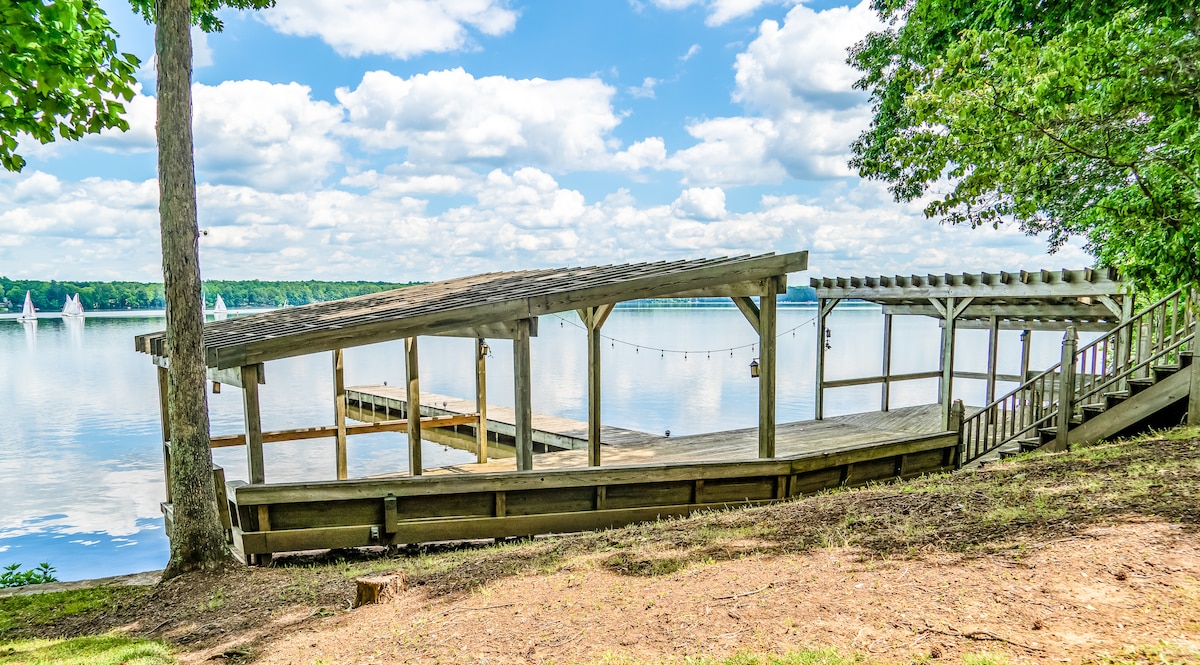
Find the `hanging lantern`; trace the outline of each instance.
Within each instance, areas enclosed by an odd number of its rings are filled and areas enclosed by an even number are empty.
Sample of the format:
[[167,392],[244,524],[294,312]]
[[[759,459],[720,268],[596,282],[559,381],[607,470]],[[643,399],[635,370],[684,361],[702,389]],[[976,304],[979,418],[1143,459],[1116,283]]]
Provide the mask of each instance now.
[[760,366],[757,358],[754,358],[750,364],[750,373],[752,378],[760,378]]
[[479,349],[480,357],[487,357],[490,353],[490,348],[485,340],[481,340],[481,343]]

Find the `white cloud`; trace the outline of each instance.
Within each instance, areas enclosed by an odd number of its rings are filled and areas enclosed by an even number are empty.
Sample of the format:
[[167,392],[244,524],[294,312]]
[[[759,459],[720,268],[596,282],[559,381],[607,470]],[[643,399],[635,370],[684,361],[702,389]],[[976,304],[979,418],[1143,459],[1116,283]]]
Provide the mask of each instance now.
[[673,211],[684,217],[700,220],[716,220],[727,216],[725,205],[725,193],[719,186],[711,188],[691,188],[684,190],[672,205]]
[[701,142],[671,155],[666,164],[683,172],[685,184],[778,184],[786,175],[796,179],[815,179],[853,175],[847,164],[850,154],[850,144],[868,125],[872,114],[865,95],[851,88],[857,73],[845,63],[846,49],[881,24],[866,0],[853,8],[839,7],[817,12],[801,5],[790,9],[782,26],[772,19],[761,22],[758,36],[736,60],[734,101],[741,102],[751,115],[694,121],[686,130]]
[[356,89],[339,88],[336,95],[349,114],[348,132],[369,149],[408,148],[408,161],[419,165],[453,163],[518,164],[561,169],[593,169],[609,161],[607,136],[620,122],[611,105],[614,89],[597,79],[515,79],[498,76],[476,78],[461,69],[416,74],[407,80],[383,71],[367,72]]
[[661,81],[651,77],[645,77],[641,85],[628,87],[626,92],[635,98],[655,98],[655,88]]
[[707,14],[705,23],[710,26],[718,26],[751,14],[764,5],[773,4],[780,4],[787,0],[652,0],[653,4],[660,9],[669,10],[680,10],[696,6],[703,6]]
[[684,172],[684,182],[688,184],[717,184],[730,185],[780,183],[787,174],[785,169],[773,155],[774,146],[780,138],[775,122],[767,118],[733,117],[697,122],[687,127],[688,133],[700,141],[697,145],[677,152],[667,160],[667,166]]
[[852,90],[852,85],[859,76],[855,69],[846,63],[847,49],[870,32],[885,27],[865,0],[854,7],[837,7],[818,12],[801,5],[789,11],[782,27],[776,21],[766,20],[760,25],[758,37],[736,58],[734,99],[772,115],[780,115],[800,104],[822,108],[841,108],[862,104],[867,100],[864,92]]
[[459,50],[471,46],[471,29],[490,36],[502,35],[514,29],[518,13],[508,8],[504,0],[367,0],[288,0],[260,13],[263,21],[283,34],[318,37],[341,55],[354,57],[377,54],[406,59],[425,53]]
[[687,51],[687,52],[680,56],[680,60],[685,62],[691,59],[700,53],[701,49],[700,44],[692,44]]
[[333,164],[342,158],[341,146],[331,135],[342,122],[343,114],[340,108],[327,102],[311,99],[310,88],[295,83],[273,84],[260,81],[226,81],[216,86],[194,85],[194,119],[197,166],[206,180],[216,183],[247,184],[273,191],[284,191],[312,187],[330,174]]

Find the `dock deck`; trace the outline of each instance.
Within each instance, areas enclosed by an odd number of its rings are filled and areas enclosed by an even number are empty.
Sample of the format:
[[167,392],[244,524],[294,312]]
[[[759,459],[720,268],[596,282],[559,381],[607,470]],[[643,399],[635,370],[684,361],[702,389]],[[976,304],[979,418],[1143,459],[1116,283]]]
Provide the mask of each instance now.
[[[785,457],[830,454],[871,447],[921,434],[940,432],[940,405],[932,404],[892,409],[886,412],[871,412],[780,424],[776,428],[777,457]],[[604,425],[601,429],[602,465],[632,465],[665,463],[732,462],[757,459],[758,428],[752,428],[673,437]],[[556,448],[536,455],[534,469],[587,468],[587,424],[563,417],[533,413],[534,442]],[[378,415],[380,419],[407,413],[407,396],[404,387],[373,385],[346,389],[350,403],[389,410]],[[475,402],[436,394],[421,393],[421,416],[461,416],[475,413]],[[426,474],[452,473],[456,474],[516,471],[515,458],[506,456],[481,464],[468,464],[427,469]],[[488,404],[487,409],[490,438],[511,436],[514,430],[515,415],[512,409]],[[474,441],[474,428],[469,425],[459,425],[471,435],[461,439],[469,445]]]

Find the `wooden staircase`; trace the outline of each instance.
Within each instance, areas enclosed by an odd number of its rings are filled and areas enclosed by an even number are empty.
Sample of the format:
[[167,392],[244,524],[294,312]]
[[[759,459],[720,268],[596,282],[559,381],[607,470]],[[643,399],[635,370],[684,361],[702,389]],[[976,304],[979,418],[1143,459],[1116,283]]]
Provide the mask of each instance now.
[[1151,427],[1177,424],[1188,407],[1189,395],[1197,380],[1196,316],[1183,291],[1177,291],[1146,308],[1107,333],[1079,349],[1075,330],[1069,328],[1064,338],[1062,360],[963,421],[960,439],[960,466],[965,466],[1036,449],[1063,450],[1074,443],[1089,443]]

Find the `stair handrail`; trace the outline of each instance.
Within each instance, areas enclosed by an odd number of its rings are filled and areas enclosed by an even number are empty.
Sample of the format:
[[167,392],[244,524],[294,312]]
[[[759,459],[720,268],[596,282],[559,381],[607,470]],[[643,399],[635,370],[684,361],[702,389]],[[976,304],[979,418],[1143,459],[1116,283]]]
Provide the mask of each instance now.
[[[1152,363],[1175,353],[1177,357],[1195,338],[1196,316],[1181,288],[1168,294],[1073,353],[1074,375],[1064,418],[1059,418],[1062,387],[1057,379],[1063,368],[1062,360],[984,407],[964,420],[961,432],[960,465],[968,464],[1008,443],[1034,433],[1044,425],[1066,423],[1083,400],[1131,378],[1135,372],[1150,368]],[[1170,327],[1166,324],[1168,308],[1171,315]],[[1181,312],[1184,318],[1182,327],[1178,326]]]

